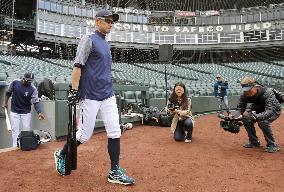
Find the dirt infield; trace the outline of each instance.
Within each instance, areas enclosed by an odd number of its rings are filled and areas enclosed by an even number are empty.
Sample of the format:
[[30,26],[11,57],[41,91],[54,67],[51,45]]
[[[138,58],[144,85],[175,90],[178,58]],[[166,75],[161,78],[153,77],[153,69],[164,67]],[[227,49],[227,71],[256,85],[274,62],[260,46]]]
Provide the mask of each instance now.
[[242,129],[237,135],[226,132],[219,128],[219,121],[215,115],[202,116],[196,120],[196,125],[194,129],[192,143],[174,142],[169,128],[145,126],[137,126],[123,134],[121,141],[121,166],[127,169],[127,173],[136,179],[136,185],[127,187],[108,183],[106,178],[110,163],[107,151],[107,141],[105,133],[100,133],[93,136],[91,140],[78,148],[78,169],[68,176],[62,177],[56,174],[54,163],[53,152],[64,145],[63,141],[44,144],[34,151],[24,152],[19,150],[0,153],[0,192],[29,192],[34,191],[39,192],[66,191],[83,192],[94,191],[98,192],[139,191],[143,192],[158,191],[223,192],[252,192],[261,191],[280,192],[284,191],[284,143],[283,139],[284,133],[284,113],[273,125],[274,134],[282,150],[274,154],[264,152],[265,141],[261,132],[257,127],[257,133],[262,144],[262,148],[254,149],[246,149],[241,146],[247,141],[246,131]]

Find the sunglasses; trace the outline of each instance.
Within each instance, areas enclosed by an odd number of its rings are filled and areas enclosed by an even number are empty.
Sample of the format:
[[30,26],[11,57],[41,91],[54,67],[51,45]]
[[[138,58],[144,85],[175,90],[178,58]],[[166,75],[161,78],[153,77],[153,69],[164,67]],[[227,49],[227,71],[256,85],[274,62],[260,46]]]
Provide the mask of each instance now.
[[241,84],[241,87],[244,88],[249,87],[253,87],[253,84]]
[[110,24],[114,24],[114,21],[111,19],[106,18],[102,17],[96,17],[103,20],[107,23]]
[[28,79],[24,79],[25,81],[29,83],[33,82],[33,80]]

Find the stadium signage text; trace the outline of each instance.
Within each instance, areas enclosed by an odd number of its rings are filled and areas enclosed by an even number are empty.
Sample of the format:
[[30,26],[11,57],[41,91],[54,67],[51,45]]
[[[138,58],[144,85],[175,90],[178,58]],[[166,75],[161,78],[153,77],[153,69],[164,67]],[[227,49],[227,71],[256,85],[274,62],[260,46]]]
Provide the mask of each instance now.
[[113,10],[115,12],[130,13],[134,14],[138,14],[151,15],[151,11],[145,10],[135,9],[123,8],[117,7],[113,7],[112,11]]
[[205,26],[189,26],[191,27],[185,26],[161,26],[155,25],[157,26],[143,25],[136,24],[120,23],[115,23],[114,25],[114,29],[118,31],[133,31],[154,32],[161,32],[182,33],[197,33],[218,32],[235,32],[248,31],[261,30],[270,29],[272,26],[272,24],[268,22],[264,22],[266,23],[245,24],[235,25],[225,25]]
[[200,11],[198,15],[197,13],[196,15],[205,16],[209,16],[220,15],[219,11],[213,10],[209,10],[211,11]]
[[194,12],[184,11],[175,11],[175,16],[178,17],[194,17],[198,15],[203,16],[211,16],[220,15],[220,12],[215,10],[212,10],[208,11],[198,11]]
[[181,11],[176,11],[175,14],[176,17],[192,17],[196,16],[196,13],[195,12]]

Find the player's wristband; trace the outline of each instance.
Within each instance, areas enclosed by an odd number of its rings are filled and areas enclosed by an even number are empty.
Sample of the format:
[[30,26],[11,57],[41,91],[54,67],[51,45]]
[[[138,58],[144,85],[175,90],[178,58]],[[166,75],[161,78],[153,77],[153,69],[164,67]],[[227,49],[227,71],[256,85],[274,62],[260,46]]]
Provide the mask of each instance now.
[[74,67],[81,68],[82,68],[82,65],[78,64],[80,63],[76,63],[75,62]]

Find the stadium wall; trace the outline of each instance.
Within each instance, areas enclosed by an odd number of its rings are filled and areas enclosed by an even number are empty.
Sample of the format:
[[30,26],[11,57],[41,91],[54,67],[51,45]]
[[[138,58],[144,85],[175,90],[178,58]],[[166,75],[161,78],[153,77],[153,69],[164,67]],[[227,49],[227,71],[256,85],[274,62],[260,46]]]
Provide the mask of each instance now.
[[[53,140],[63,137],[67,135],[68,117],[68,109],[67,104],[65,99],[60,101],[42,101],[41,104],[43,113],[46,115],[47,119],[43,122],[38,120],[36,113],[33,108],[32,113],[31,130],[39,130],[48,131],[51,135]],[[207,112],[210,112],[218,110],[218,102],[216,98],[207,96],[209,97],[192,97],[192,103],[193,107],[192,109],[193,113],[200,114]],[[12,146],[12,137],[10,133],[5,129],[6,126],[5,117],[1,115],[0,120],[0,149],[6,148]],[[159,99],[150,99],[150,105],[157,107],[161,110],[165,105],[165,101],[164,97]],[[239,96],[229,96],[229,100],[231,108],[235,108],[238,100]],[[103,123],[99,120],[98,120],[95,127],[95,130],[103,127]],[[3,96],[0,101],[2,103]]]

